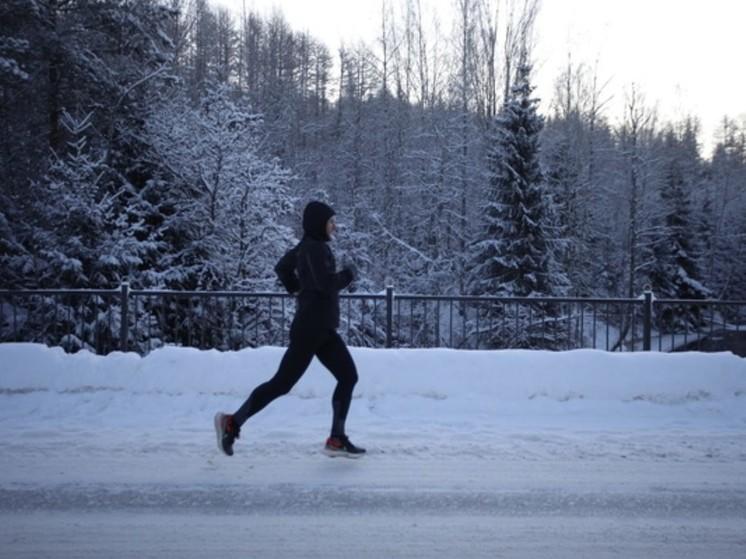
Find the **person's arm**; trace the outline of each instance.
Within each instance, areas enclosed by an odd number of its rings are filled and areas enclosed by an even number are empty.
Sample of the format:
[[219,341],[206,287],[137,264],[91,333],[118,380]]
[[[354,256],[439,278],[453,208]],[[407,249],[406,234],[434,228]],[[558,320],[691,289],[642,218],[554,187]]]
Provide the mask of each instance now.
[[275,267],[275,271],[280,281],[288,292],[289,293],[294,294],[300,290],[300,284],[296,272],[297,247],[287,252],[278,262]]
[[336,291],[340,291],[349,285],[354,279],[351,271],[345,268],[339,272],[335,272],[330,254],[328,254],[329,249],[320,243],[309,244],[308,249],[303,251],[304,264],[308,270],[309,278],[315,290],[326,293],[330,293]]

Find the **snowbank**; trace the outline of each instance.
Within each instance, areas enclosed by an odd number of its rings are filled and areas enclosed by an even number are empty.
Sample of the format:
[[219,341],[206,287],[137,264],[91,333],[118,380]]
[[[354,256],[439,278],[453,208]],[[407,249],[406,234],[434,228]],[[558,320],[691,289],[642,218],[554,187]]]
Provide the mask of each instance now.
[[[496,401],[522,401],[541,397],[562,401],[574,399],[628,401],[645,400],[672,403],[705,398],[719,400],[746,395],[746,360],[729,353],[613,353],[591,350],[560,352],[515,350],[491,351],[436,349],[395,350],[350,348],[361,376],[356,395],[369,399],[389,395],[412,396],[440,399],[476,396]],[[269,347],[231,352],[206,351],[173,347],[159,349],[144,357],[131,353],[100,356],[84,351],[74,354],[36,344],[0,344],[0,389],[1,393],[41,390],[64,392],[91,390],[125,390],[134,392],[207,393],[245,393],[247,389],[272,376],[285,349]],[[302,398],[326,397],[333,380],[315,359],[309,370],[292,393]]]
[[[482,351],[442,349],[394,350],[351,348],[360,374],[353,410],[361,421],[414,421],[441,425],[467,420],[476,422],[505,421],[542,422],[561,427],[563,421],[581,420],[590,428],[626,421],[644,425],[652,416],[680,423],[703,415],[742,426],[746,404],[746,360],[727,353],[621,353],[586,350],[563,352],[531,351]],[[181,421],[201,421],[218,409],[236,409],[254,386],[273,375],[284,349],[269,347],[225,353],[173,347],[159,349],[145,356],[117,353],[102,357],[84,351],[73,355],[37,344],[1,344],[0,396],[5,400],[0,412],[0,421],[9,421],[33,414],[50,419],[83,420],[104,414],[113,421],[139,422],[177,418]],[[313,416],[328,417],[328,403],[334,384],[333,379],[316,360],[289,396],[269,408],[268,415],[280,415],[290,422]]]

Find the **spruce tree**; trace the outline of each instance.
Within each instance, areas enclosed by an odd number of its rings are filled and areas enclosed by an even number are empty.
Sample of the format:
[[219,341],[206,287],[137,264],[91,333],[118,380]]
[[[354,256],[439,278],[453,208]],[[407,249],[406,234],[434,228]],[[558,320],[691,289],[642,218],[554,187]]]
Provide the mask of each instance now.
[[517,296],[550,295],[552,291],[552,282],[549,276],[550,266],[550,253],[545,230],[547,210],[545,203],[546,194],[544,180],[539,163],[539,135],[543,127],[543,119],[537,112],[538,99],[531,97],[533,89],[529,81],[531,67],[524,65],[519,69],[516,83],[512,89],[512,94],[494,121],[491,146],[488,151],[488,193],[483,215],[482,238],[475,243],[474,269],[472,287],[477,294],[500,296]]
[[[481,238],[473,244],[473,269],[471,286],[474,294],[492,296],[548,296],[554,292],[551,274],[553,266],[547,231],[549,211],[545,183],[539,163],[539,138],[544,122],[537,109],[538,99],[532,97],[533,88],[530,83],[530,65],[524,64],[519,67],[510,98],[506,100],[493,125],[491,144],[488,149],[488,183]],[[496,331],[490,327],[490,346],[509,341],[514,345],[531,346],[540,342],[524,328],[512,333]],[[492,310],[483,316],[493,325],[499,318]],[[506,335],[514,339],[505,341]]]
[[[690,201],[692,185],[698,175],[699,157],[696,146],[696,138],[692,139],[690,133],[685,133],[683,138],[679,139],[672,129],[665,136],[665,161],[664,173],[660,194],[663,210],[663,215],[660,221],[660,230],[654,250],[655,262],[650,278],[653,291],[658,297],[680,299],[704,299],[711,293],[702,283],[702,275],[698,264],[699,250],[695,234],[696,224]],[[684,320],[696,323],[698,319],[696,310],[686,306],[680,309],[667,308],[664,315],[660,317],[665,327],[671,327]]]

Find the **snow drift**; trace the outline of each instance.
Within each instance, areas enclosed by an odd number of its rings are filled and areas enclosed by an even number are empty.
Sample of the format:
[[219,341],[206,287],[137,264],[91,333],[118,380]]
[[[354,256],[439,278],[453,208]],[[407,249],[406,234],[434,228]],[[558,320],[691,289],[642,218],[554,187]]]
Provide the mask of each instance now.
[[[360,428],[373,421],[414,421],[445,424],[466,419],[484,423],[511,421],[535,423],[543,418],[557,428],[567,421],[587,421],[588,429],[622,421],[642,424],[654,417],[680,422],[703,416],[740,423],[746,415],[746,360],[727,353],[621,353],[586,350],[559,352],[513,350],[487,351],[438,349],[396,350],[351,348],[360,376],[350,419]],[[159,349],[144,357],[121,353],[99,356],[83,351],[73,355],[35,344],[4,344],[0,346],[0,396],[4,398],[0,420],[9,421],[33,414],[44,417],[86,420],[92,416],[108,415],[107,421],[133,423],[171,418],[194,423],[205,422],[216,409],[235,410],[255,385],[266,380],[275,372],[284,348],[268,347],[224,353],[172,347]],[[316,360],[288,397],[272,405],[262,414],[281,415],[286,423],[316,415],[326,417],[334,380]]]

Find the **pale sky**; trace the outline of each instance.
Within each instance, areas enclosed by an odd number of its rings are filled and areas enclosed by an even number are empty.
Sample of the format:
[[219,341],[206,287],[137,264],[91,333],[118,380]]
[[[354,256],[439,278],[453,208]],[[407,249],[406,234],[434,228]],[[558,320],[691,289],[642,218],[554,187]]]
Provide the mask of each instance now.
[[[621,119],[624,93],[634,82],[645,96],[648,105],[657,107],[661,120],[675,120],[692,113],[700,118],[703,128],[702,142],[708,155],[715,131],[725,115],[746,121],[746,0],[543,0],[536,28],[535,77],[537,93],[546,112],[552,97],[554,81],[567,63],[568,52],[572,52],[573,60],[593,66],[598,61],[599,82],[610,81],[605,91],[613,97],[608,106],[607,115],[613,123]],[[382,0],[235,0],[213,0],[214,4],[227,6],[239,14],[244,3],[247,9],[269,14],[274,6],[279,7],[292,28],[299,31],[308,31],[335,51],[342,41],[374,43],[380,34]],[[452,7],[457,0],[420,0],[424,14],[437,13],[442,33],[450,33],[452,26]]]

